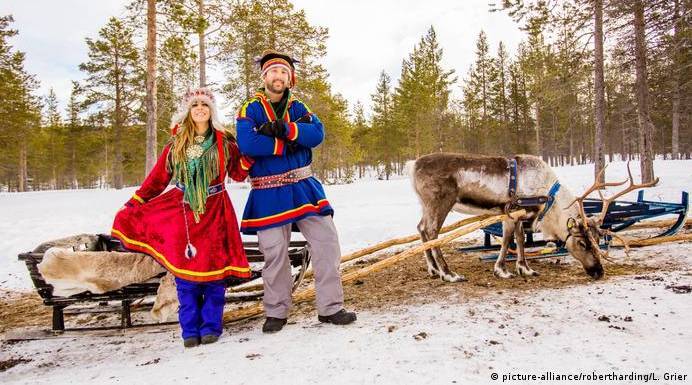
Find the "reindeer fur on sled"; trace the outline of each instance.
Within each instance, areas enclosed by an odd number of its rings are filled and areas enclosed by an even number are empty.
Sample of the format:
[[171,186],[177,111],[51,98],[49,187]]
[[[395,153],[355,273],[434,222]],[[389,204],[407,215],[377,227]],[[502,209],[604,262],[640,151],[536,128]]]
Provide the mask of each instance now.
[[[507,158],[453,153],[436,153],[421,157],[407,165],[413,185],[422,205],[422,218],[417,228],[423,242],[436,239],[446,217],[451,210],[467,214],[502,214],[511,200],[509,189],[510,172]],[[575,197],[563,184],[556,195],[552,207],[534,227],[539,226],[545,239],[558,239],[564,242],[570,254],[578,260],[590,276],[597,279],[603,276],[603,268],[597,251],[590,241],[600,239],[599,224],[590,219],[579,220],[580,210],[573,204]],[[557,177],[551,168],[539,158],[531,155],[519,155],[515,157],[517,164],[517,178],[516,197],[547,196]],[[494,266],[494,274],[501,278],[514,277],[505,264],[505,259],[512,236],[516,238],[517,250],[516,273],[523,276],[538,275],[529,267],[524,254],[524,233],[521,220],[535,221],[543,206],[526,208],[527,216],[518,221],[508,220],[503,221],[503,236],[500,254]],[[464,281],[464,277],[450,270],[439,247],[424,252],[430,277],[439,276],[442,280],[451,282]]]
[[[98,294],[119,289],[130,284],[144,282],[166,271],[151,257],[145,254],[132,252],[119,252],[99,251],[95,250],[98,240],[98,236],[84,234],[45,243],[38,247],[33,251],[44,252],[43,260],[37,265],[38,269],[45,281],[54,287],[53,294],[59,296],[68,296],[87,291]],[[164,321],[178,310],[178,302],[175,284],[173,276],[169,273],[160,280],[156,299],[151,312],[152,318],[158,321]]]

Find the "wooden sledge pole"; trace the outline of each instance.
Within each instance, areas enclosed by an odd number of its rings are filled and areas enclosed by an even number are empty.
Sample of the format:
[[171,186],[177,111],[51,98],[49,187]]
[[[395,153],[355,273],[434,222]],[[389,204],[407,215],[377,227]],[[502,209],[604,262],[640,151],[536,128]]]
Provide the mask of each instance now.
[[[674,219],[670,220],[662,220],[644,221],[634,224],[622,231],[626,231],[632,229],[650,228],[669,227],[673,225],[677,221]],[[686,218],[685,222],[683,226],[687,227],[688,226],[692,226],[692,218]]]
[[[413,235],[391,239],[356,251],[341,257],[340,262],[341,264],[376,252],[390,247],[409,243],[420,240],[420,235],[415,234]],[[480,215],[482,216],[469,217],[444,227],[440,230],[440,234],[443,234],[479,220],[490,217],[489,215]],[[242,286],[238,288],[231,288],[230,292],[240,292],[245,291],[262,290],[263,284],[261,283],[246,286]],[[314,273],[313,270],[308,270],[305,274],[304,278],[308,278],[312,277]]]
[[[645,239],[626,239],[627,243],[629,247],[638,247],[649,246],[663,243],[674,242],[688,242],[692,241],[692,234],[679,234],[670,236],[649,238]],[[611,245],[616,247],[620,247],[624,246],[622,242],[616,239],[614,239]]]
[[[465,222],[468,226],[463,227],[456,230],[441,238],[429,241],[382,260],[371,265],[343,275],[342,282],[344,284],[348,283],[371,273],[379,271],[392,265],[432,248],[448,243],[461,236],[506,219],[508,215],[496,215],[494,216],[479,216],[470,218]],[[224,323],[253,317],[262,314],[263,310],[263,305],[259,303],[246,308],[225,312],[223,319]],[[315,293],[314,283],[307,288],[293,295],[293,303],[296,304],[314,299]],[[509,214],[513,218],[518,218],[527,214],[525,210],[519,210]]]

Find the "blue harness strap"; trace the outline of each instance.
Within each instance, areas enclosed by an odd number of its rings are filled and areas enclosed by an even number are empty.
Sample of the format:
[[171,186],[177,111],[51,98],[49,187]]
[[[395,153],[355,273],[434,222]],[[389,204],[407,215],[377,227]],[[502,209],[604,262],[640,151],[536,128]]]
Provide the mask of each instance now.
[[547,201],[545,205],[543,210],[540,213],[537,219],[539,221],[541,221],[546,213],[550,210],[553,205],[555,200],[555,196],[559,190],[561,186],[558,180],[551,187],[548,194]]
[[516,195],[517,185],[517,162],[515,158],[509,159],[509,170],[510,174],[509,179],[509,196],[513,201]]
[[517,162],[516,158],[508,159],[509,177],[509,194],[511,206],[520,207],[535,207],[545,204],[538,216],[536,220],[541,221],[546,213],[550,210],[555,200],[555,196],[559,190],[561,185],[557,180],[551,187],[547,196],[527,197],[517,198],[516,196],[518,180],[517,169]]

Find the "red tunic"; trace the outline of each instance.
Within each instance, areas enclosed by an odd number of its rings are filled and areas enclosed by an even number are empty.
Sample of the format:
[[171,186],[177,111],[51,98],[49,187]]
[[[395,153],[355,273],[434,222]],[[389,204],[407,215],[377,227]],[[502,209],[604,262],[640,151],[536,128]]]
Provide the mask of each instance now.
[[[179,188],[174,188],[162,194],[172,179],[172,174],[166,170],[166,161],[171,148],[170,143],[164,149],[154,168],[127,204],[125,208],[116,214],[111,234],[117,238],[128,248],[150,255],[175,276],[189,281],[204,282],[219,280],[229,276],[249,277],[251,273],[243,247],[234,210],[225,188],[218,193],[207,196],[205,213],[200,216],[200,222],[196,224],[190,207],[186,202],[185,209],[189,232],[190,241],[198,251],[192,259],[185,258],[185,250],[187,241],[182,203],[184,194]],[[230,157],[225,167],[220,167],[221,175],[211,182],[211,186],[225,183],[226,171],[233,180],[242,181],[247,177],[248,159],[244,159],[241,167],[241,156],[235,142],[224,140],[223,133],[216,131],[216,145],[221,165],[225,161],[221,145],[227,145]]]

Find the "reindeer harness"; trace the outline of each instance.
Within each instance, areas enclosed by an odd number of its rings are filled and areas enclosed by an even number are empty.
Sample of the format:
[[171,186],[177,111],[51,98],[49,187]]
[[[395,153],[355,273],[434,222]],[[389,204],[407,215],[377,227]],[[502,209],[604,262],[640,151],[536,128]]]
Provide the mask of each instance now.
[[510,173],[508,190],[510,199],[510,201],[505,208],[507,212],[512,209],[523,207],[537,207],[543,205],[543,208],[538,215],[537,221],[541,221],[545,215],[552,207],[555,200],[555,197],[561,186],[558,180],[554,182],[546,196],[522,197],[516,197],[518,178],[516,158],[512,158],[508,160],[508,168]]

